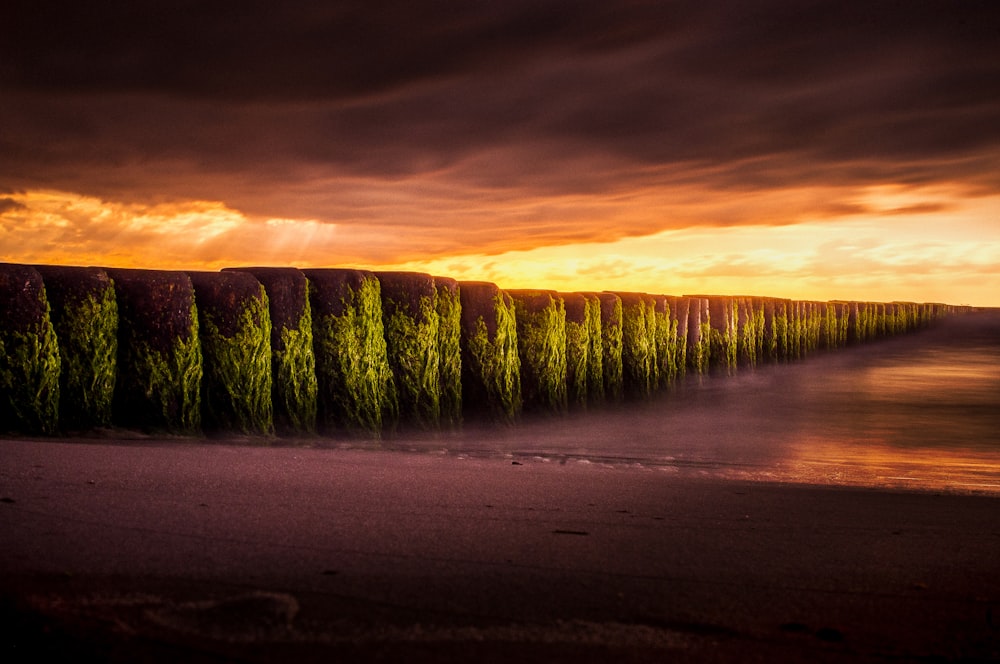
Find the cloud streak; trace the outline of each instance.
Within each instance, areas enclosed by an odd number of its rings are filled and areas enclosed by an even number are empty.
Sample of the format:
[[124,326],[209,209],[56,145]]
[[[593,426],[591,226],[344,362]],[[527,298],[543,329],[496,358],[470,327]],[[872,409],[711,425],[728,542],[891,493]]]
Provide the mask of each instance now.
[[[384,262],[450,254],[497,253],[572,242],[605,242],[694,226],[781,225],[853,216],[945,218],[961,198],[1000,195],[1000,7],[995,2],[807,3],[790,0],[685,3],[510,0],[501,3],[305,2],[181,3],[139,0],[85,5],[18,2],[5,14],[0,66],[0,214],[23,213],[14,194],[43,190],[95,198],[122,208],[211,201],[238,215],[263,239],[269,219],[298,220],[301,232],[337,236],[343,258]],[[892,205],[869,201],[871,189],[888,185],[911,192],[909,200]]]

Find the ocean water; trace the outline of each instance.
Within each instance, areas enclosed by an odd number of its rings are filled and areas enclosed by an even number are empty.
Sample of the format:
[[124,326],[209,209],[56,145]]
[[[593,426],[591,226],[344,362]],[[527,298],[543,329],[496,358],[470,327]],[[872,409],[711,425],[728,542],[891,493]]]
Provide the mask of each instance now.
[[799,362],[741,368],[735,375],[688,376],[673,389],[647,402],[578,412],[569,416],[526,421],[514,427],[466,427],[461,433],[428,439],[397,440],[393,445],[460,455],[499,455],[547,463],[591,463],[653,471],[781,482],[882,487],[1000,495],[1000,309],[950,317],[930,328],[852,348],[818,352]]

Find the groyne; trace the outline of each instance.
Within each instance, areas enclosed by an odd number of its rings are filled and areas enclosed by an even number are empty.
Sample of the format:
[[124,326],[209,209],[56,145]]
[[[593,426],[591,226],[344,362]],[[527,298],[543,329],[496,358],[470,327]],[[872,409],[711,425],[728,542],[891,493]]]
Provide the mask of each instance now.
[[558,416],[602,404],[645,399],[668,388],[687,374],[734,373],[766,363],[785,362],[918,329],[970,308],[935,303],[830,301],[800,301],[776,298],[619,292],[562,293],[545,290],[504,290],[488,282],[465,282],[426,274],[345,269],[237,268],[208,272],[0,264],[0,435],[70,435],[110,427],[179,434],[243,433],[264,440],[315,435],[380,437],[401,428],[454,429],[465,419],[513,424],[526,412]]

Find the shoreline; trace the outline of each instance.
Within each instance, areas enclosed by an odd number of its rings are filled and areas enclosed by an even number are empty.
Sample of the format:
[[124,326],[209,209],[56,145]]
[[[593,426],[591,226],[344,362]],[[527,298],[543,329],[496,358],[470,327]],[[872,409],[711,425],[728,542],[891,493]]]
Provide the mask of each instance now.
[[0,475],[0,520],[7,543],[0,553],[5,624],[21,627],[3,636],[13,655],[40,652],[53,632],[65,636],[66,653],[89,652],[98,661],[197,659],[201,661],[331,661],[463,661],[471,657],[492,657],[494,661],[639,661],[668,656],[681,661],[857,661],[938,657],[983,661],[1000,656],[1000,533],[996,497],[743,481],[569,462],[565,464],[415,453],[213,445],[19,445],[0,440],[6,463]]

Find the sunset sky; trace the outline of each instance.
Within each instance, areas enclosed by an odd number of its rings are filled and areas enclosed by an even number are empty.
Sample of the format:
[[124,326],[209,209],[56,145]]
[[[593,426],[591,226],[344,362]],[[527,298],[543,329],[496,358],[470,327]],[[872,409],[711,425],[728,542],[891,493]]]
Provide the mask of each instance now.
[[242,265],[346,266],[415,270],[509,287],[765,295],[810,299],[913,300],[1000,307],[1000,2],[812,2],[805,0],[659,2],[538,0],[198,2],[147,0],[60,3],[14,0],[2,11],[0,47],[0,262],[213,269]]

